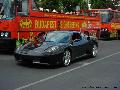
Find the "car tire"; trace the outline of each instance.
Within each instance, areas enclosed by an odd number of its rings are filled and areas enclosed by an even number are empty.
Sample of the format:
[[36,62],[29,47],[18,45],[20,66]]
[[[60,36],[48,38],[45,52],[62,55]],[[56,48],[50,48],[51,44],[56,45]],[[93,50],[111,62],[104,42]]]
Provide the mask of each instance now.
[[94,44],[91,49],[90,56],[91,57],[96,57],[98,52],[98,48],[96,44]]
[[63,55],[62,62],[62,66],[64,66],[65,67],[70,65],[71,59],[71,52],[69,50],[65,50]]

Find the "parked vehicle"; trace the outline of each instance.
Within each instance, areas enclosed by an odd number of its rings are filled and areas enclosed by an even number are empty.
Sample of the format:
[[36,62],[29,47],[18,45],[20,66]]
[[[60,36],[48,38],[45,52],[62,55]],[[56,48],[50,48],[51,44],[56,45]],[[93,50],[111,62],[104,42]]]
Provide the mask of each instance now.
[[8,0],[12,3],[10,3],[6,6],[10,6],[9,15],[10,13],[9,17],[5,17],[7,16],[3,13],[0,14],[0,50],[13,50],[17,47],[19,47],[19,45],[24,44],[24,42],[28,41],[28,39],[32,39],[35,36],[41,31],[45,31],[46,32],[56,30],[69,30],[80,31],[84,32],[84,29],[88,32],[96,34],[96,33],[100,28],[100,16],[96,15],[95,16],[91,16],[87,13],[91,13],[93,11],[89,10],[88,11],[90,12],[86,12],[83,10],[77,14],[77,13],[70,14],[62,13],[51,12],[41,11],[39,7],[35,7],[37,6],[41,6],[42,5],[37,5],[36,1],[39,1],[39,4],[43,1],[39,0]]
[[17,62],[26,63],[44,63],[51,65],[62,64],[63,66],[67,66],[70,65],[70,62],[84,55],[88,55],[92,57],[96,57],[98,50],[98,43],[96,39],[92,37],[90,37],[82,33],[80,33],[76,31],[50,31],[52,32],[48,32],[44,37],[45,37],[43,41],[44,42],[39,42],[39,40],[37,44],[34,43],[36,42],[30,42],[18,48],[17,49],[15,52],[15,57]]
[[99,12],[100,12],[101,22],[101,26],[100,24],[101,29],[100,31],[101,35],[100,33],[100,39],[109,39],[107,40],[112,39],[120,39],[120,11],[116,10],[113,10],[110,8],[106,9],[92,9],[95,10]]

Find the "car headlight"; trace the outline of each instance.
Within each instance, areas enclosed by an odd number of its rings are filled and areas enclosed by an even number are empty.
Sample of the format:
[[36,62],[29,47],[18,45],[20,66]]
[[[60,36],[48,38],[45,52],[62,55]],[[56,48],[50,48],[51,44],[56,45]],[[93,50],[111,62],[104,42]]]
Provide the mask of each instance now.
[[54,46],[49,48],[45,51],[49,52],[53,52],[59,49],[59,47],[58,46]]

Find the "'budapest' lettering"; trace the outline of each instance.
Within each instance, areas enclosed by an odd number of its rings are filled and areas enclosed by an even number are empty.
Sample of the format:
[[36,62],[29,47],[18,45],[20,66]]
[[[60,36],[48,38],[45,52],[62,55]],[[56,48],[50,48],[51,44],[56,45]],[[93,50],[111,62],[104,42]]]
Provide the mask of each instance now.
[[56,28],[56,21],[51,21],[39,20],[35,20],[35,28],[47,28],[45,29],[50,28]]

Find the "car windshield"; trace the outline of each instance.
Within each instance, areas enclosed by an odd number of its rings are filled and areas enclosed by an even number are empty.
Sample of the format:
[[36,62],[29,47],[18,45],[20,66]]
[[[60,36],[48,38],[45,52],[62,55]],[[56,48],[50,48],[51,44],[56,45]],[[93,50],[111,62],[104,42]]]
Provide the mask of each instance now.
[[3,1],[0,0],[0,19],[12,19],[15,15],[15,1],[13,0],[1,0]]
[[51,32],[47,34],[45,38],[45,41],[48,42],[52,42],[63,43],[67,43],[69,41],[70,37],[71,36],[67,33],[63,32]]

